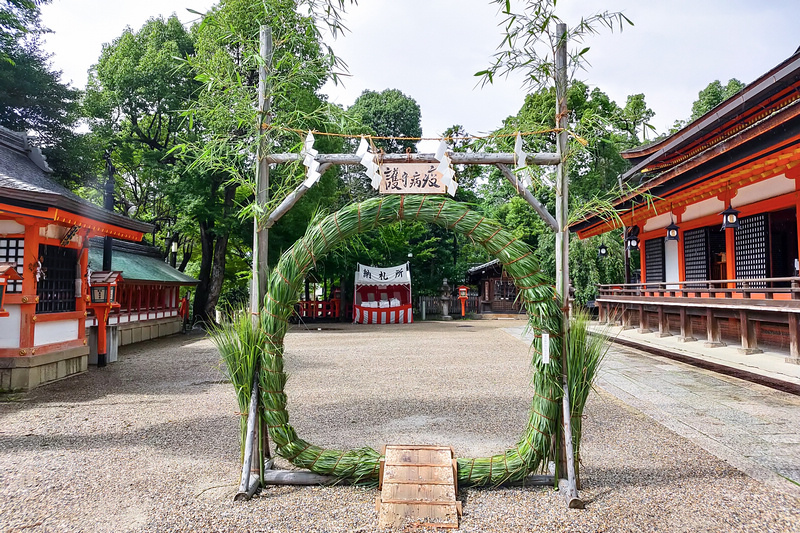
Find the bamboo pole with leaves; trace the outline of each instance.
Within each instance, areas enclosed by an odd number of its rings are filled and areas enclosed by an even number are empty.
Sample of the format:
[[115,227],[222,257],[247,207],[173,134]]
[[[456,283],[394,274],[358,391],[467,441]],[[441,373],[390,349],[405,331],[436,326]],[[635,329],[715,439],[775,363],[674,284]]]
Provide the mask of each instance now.
[[[262,222],[264,210],[268,202],[269,180],[269,165],[266,161],[267,151],[267,126],[269,122],[270,104],[267,85],[268,73],[272,55],[272,35],[269,27],[263,24],[260,28],[260,60],[258,92],[258,139],[255,186],[254,233],[251,281],[250,308],[254,330],[258,327],[257,316],[264,298],[268,269],[268,229]],[[254,359],[252,379],[246,431],[243,441],[244,446],[240,486],[235,500],[249,499],[259,483],[251,483],[251,478],[263,479],[264,457],[270,457],[268,436],[263,430],[261,422],[258,389],[258,359]]]
[[555,57],[556,75],[556,110],[557,126],[560,130],[556,138],[556,148],[561,160],[557,167],[556,192],[556,217],[558,228],[556,235],[556,291],[562,314],[560,336],[561,348],[562,390],[562,443],[567,477],[568,502],[569,508],[583,508],[584,504],[578,497],[573,447],[570,400],[568,383],[569,369],[567,358],[569,351],[569,229],[568,223],[569,201],[569,180],[566,163],[567,151],[567,142],[568,112],[566,100],[567,88],[567,68],[566,49],[567,31],[566,24],[561,23],[556,25],[556,33],[558,40]]

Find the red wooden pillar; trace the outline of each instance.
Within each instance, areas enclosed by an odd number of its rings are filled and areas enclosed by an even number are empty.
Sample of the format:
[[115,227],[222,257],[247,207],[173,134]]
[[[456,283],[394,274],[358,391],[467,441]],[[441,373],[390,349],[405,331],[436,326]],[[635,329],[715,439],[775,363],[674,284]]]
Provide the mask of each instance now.
[[39,246],[41,242],[39,234],[40,226],[36,224],[26,225],[24,236],[24,248],[25,252],[24,271],[22,285],[22,295],[19,341],[19,355],[31,355],[34,348],[34,335],[37,286],[35,277],[39,255]]

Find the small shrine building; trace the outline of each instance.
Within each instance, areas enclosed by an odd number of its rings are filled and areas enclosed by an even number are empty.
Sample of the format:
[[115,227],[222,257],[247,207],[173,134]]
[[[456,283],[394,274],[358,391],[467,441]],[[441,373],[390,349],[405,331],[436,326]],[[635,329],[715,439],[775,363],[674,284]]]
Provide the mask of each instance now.
[[141,241],[143,234],[152,231],[152,226],[103,209],[88,202],[57,183],[50,176],[51,171],[38,149],[29,145],[27,135],[0,128],[0,263],[12,263],[21,280],[8,279],[3,305],[8,316],[0,316],[0,390],[25,390],[87,370],[89,350],[86,325],[88,288],[86,283],[89,260],[89,237],[100,236],[135,242]]

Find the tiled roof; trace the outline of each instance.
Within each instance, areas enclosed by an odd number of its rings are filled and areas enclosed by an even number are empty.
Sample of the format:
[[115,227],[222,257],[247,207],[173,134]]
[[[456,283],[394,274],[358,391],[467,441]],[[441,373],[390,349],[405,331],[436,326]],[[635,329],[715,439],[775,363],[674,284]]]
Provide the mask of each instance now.
[[[196,279],[189,276],[172,267],[161,259],[159,250],[155,247],[137,244],[126,243],[118,240],[113,240],[111,271],[121,271],[123,279],[127,281],[147,281],[173,283],[185,285],[199,283]],[[102,269],[103,255],[103,238],[90,240],[89,257],[89,267],[96,272]]]
[[109,224],[144,233],[152,231],[152,225],[131,219],[105,210],[78,196],[52,179],[46,161],[36,147],[29,147],[25,133],[16,133],[0,126],[0,201],[12,202],[16,205],[46,210],[53,207]]

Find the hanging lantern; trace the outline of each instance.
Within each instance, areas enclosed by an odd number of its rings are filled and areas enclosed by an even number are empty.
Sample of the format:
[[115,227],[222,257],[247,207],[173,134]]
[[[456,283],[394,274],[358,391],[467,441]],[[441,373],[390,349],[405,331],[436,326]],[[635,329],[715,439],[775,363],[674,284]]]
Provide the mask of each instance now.
[[628,228],[627,227],[625,238],[625,246],[627,250],[639,250],[639,241],[638,237],[639,231],[639,226],[633,226]]
[[672,220],[671,224],[666,227],[666,241],[679,241],[679,227]]
[[720,213],[723,217],[723,221],[721,229],[725,230],[729,228],[733,229],[737,229],[740,225],[739,218],[739,211],[733,208],[730,202],[727,209]]
[[598,254],[600,258],[604,258],[608,256],[608,248],[603,244],[601,244],[598,249]]

